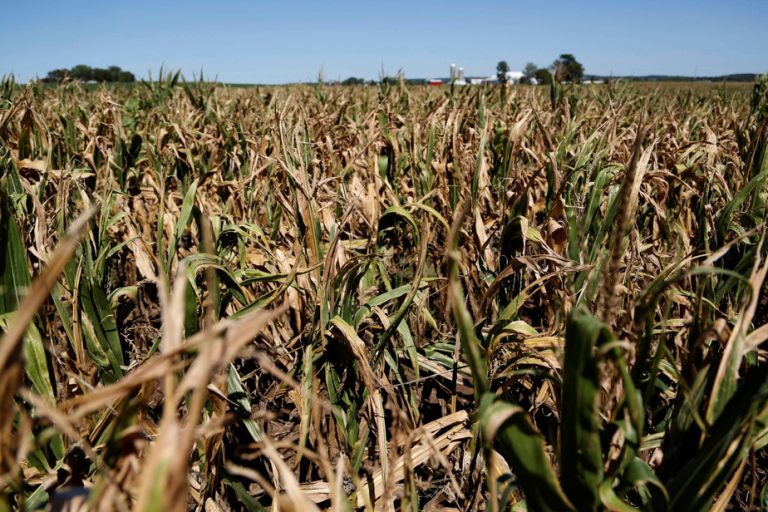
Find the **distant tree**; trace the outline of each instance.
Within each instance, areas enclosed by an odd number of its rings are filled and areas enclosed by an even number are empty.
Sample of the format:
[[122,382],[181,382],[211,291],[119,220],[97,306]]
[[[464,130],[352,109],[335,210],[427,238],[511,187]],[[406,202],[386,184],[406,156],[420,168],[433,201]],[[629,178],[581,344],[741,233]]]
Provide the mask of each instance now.
[[49,71],[47,75],[43,80],[43,82],[49,82],[51,83],[56,82],[60,82],[66,79],[69,74],[69,70],[65,69],[54,69],[56,70]]
[[540,85],[547,85],[551,84],[553,79],[552,75],[548,69],[544,68],[536,69],[535,75],[534,75],[537,81]]
[[70,70],[70,77],[76,80],[88,81],[93,79],[93,69],[89,66],[80,64],[75,66]]
[[99,82],[107,82],[111,81],[110,78],[110,74],[109,70],[101,68],[93,68],[91,71],[91,80]]
[[500,83],[506,84],[508,80],[507,74],[511,69],[506,61],[500,61],[497,65],[496,69],[497,71],[497,78]]
[[134,74],[128,71],[121,71],[117,74],[118,78],[116,81],[121,82],[134,82],[135,78]]
[[114,82],[122,81],[124,80],[120,80],[120,74],[123,72],[120,67],[116,66],[111,66],[107,69],[109,76],[109,81]]
[[552,66],[555,81],[568,81],[576,83],[581,81],[584,73],[584,68],[582,64],[578,62],[572,54],[561,54],[559,58],[555,60]]
[[68,78],[82,81],[115,82],[135,82],[135,77],[131,72],[125,71],[117,66],[111,66],[107,68],[92,68],[89,66],[80,64],[70,69],[56,69],[48,72],[47,76],[42,80],[45,82],[60,82]]
[[354,77],[350,77],[342,81],[342,85],[361,85],[365,84],[365,80],[361,78]]
[[525,83],[531,83],[532,79],[536,78],[536,72],[538,71],[538,67],[533,62],[528,62],[525,67],[523,71],[524,76],[523,81]]

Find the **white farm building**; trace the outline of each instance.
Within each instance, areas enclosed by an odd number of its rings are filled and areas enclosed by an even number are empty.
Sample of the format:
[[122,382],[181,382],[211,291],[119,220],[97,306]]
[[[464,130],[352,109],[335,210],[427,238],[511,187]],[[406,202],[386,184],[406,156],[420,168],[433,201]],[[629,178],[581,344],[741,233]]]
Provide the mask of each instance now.
[[[523,72],[519,71],[509,71],[506,73],[507,83],[512,84],[516,84],[521,83],[525,76]],[[498,80],[496,74],[485,79],[485,82],[490,83],[496,83]],[[539,84],[535,78],[530,78],[530,83],[534,85]]]
[[[456,64],[451,64],[450,71],[450,77],[448,83],[451,83],[455,85],[481,85],[487,83],[497,83],[499,78],[495,75],[487,77],[477,77],[465,78],[464,69],[459,66],[457,75]],[[506,74],[506,82],[510,84],[517,84],[522,83],[526,75],[520,71],[508,71]],[[534,78],[530,78],[528,84],[537,85],[538,81]],[[428,82],[432,83],[433,81]]]

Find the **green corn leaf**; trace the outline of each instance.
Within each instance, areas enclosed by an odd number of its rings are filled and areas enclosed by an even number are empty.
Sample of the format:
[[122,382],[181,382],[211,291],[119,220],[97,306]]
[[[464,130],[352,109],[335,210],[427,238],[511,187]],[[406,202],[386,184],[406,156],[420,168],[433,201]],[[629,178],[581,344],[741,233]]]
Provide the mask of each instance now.
[[383,212],[379,220],[380,231],[381,230],[394,224],[399,219],[405,221],[412,229],[417,242],[418,243],[420,232],[418,225],[412,215],[405,208],[398,206],[391,206]]
[[750,370],[731,399],[727,404],[696,453],[665,485],[671,494],[670,509],[677,511],[694,511],[703,510],[709,507],[738,466],[747,455],[756,438],[766,426],[761,422],[764,418],[764,411],[768,405],[768,365],[760,365]]
[[768,177],[768,167],[747,182],[747,184],[733,196],[732,200],[722,209],[715,222],[715,226],[718,239],[722,242],[727,239],[727,232],[734,227],[731,223],[734,214],[743,203],[748,200],[755,190],[762,190]]
[[262,506],[251,494],[241,482],[229,478],[225,478],[221,481],[233,490],[240,504],[249,512],[266,512],[267,509]]
[[170,265],[176,252],[179,241],[184,233],[191,218],[192,212],[195,205],[195,197],[198,181],[196,178],[191,184],[188,189],[183,200],[182,207],[174,231],[173,235],[168,248],[167,265]]
[[607,327],[584,310],[578,308],[569,315],[566,332],[562,401],[560,466],[562,487],[579,510],[596,510],[599,503],[599,487],[603,479],[603,464],[600,437],[600,416],[599,407],[600,376],[596,359],[596,347],[614,338]]
[[488,393],[481,398],[478,414],[478,419],[486,448],[495,447],[505,458],[519,480],[525,494],[527,505],[530,510],[559,512],[577,510],[566,496],[558,482],[547,455],[543,438],[531,421],[526,411],[520,407],[496,399],[494,394]]
[[[252,408],[248,395],[243,386],[239,375],[234,366],[230,363],[228,371],[227,378],[228,398],[240,408],[240,412],[245,415],[250,415]],[[262,440],[262,433],[259,427],[254,420],[249,417],[243,417],[242,421],[254,441],[258,442]]]
[[0,208],[0,239],[2,247],[0,251],[0,313],[12,312],[17,309],[23,295],[31,283],[26,257],[26,250],[19,227],[13,217],[8,198],[3,192],[2,203],[2,208]]
[[355,326],[359,326],[360,322],[369,315],[373,308],[384,304],[392,300],[407,294],[411,290],[411,285],[407,284],[378,295],[366,301],[355,313],[352,324]]
[[91,283],[89,278],[83,276],[80,287],[80,319],[87,351],[92,360],[109,375],[109,380],[115,380],[123,375],[124,358],[114,315],[106,295],[100,285]]

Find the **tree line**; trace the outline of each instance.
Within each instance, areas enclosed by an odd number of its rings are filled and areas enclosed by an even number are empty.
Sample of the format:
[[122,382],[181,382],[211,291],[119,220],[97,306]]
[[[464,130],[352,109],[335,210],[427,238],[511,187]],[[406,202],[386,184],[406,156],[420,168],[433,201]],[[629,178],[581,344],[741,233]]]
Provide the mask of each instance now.
[[[528,62],[522,72],[523,76],[520,83],[526,84],[535,83],[548,86],[554,80],[558,82],[570,82],[577,83],[582,81],[584,77],[584,66],[577,61],[573,54],[562,54],[548,67],[540,68],[534,63]],[[498,81],[505,84],[507,80],[507,74],[511,69],[506,61],[500,61],[496,67]],[[375,81],[351,76],[342,81],[340,85],[356,85],[375,84]],[[399,82],[399,77],[384,76],[379,80],[383,83],[393,84]],[[425,84],[425,79],[404,79],[405,83],[416,84]]]
[[110,82],[135,82],[135,76],[131,72],[123,70],[117,66],[112,66],[105,68],[92,67],[80,64],[68,69],[56,69],[48,72],[47,76],[41,80],[44,82],[51,83],[56,83],[61,82],[67,79],[83,81]]
[[[549,68],[539,68],[536,64],[531,62],[527,63],[523,71],[523,76],[522,83],[533,83],[534,81],[539,84],[550,84],[553,80],[559,82],[570,82],[577,83],[582,81],[584,74],[584,68],[582,64],[578,62],[573,54],[562,54],[553,63]],[[506,82],[506,74],[510,69],[507,61],[500,61],[497,66],[497,76],[500,82]]]

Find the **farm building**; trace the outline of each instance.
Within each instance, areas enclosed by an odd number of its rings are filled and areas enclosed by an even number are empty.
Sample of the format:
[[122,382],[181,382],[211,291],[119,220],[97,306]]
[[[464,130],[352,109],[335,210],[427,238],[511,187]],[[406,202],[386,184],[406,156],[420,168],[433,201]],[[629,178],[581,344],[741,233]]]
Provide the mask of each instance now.
[[[465,77],[464,68],[460,67],[458,68],[458,72],[455,64],[451,64],[450,71],[450,77],[448,83],[451,83],[455,85],[480,85],[488,83],[491,84],[498,82],[498,77],[494,75],[487,77]],[[520,71],[509,71],[506,73],[507,83],[512,84],[522,83],[526,75]],[[530,78],[528,83],[535,85],[539,84],[535,78]],[[429,84],[434,81],[429,80]]]
[[[508,71],[506,74],[507,79],[507,83],[512,84],[517,84],[522,82],[525,77],[524,73],[517,71]],[[494,75],[489,77],[485,81],[488,83],[494,83],[498,82],[498,77]],[[534,78],[530,78],[530,83],[535,85],[539,82]]]

